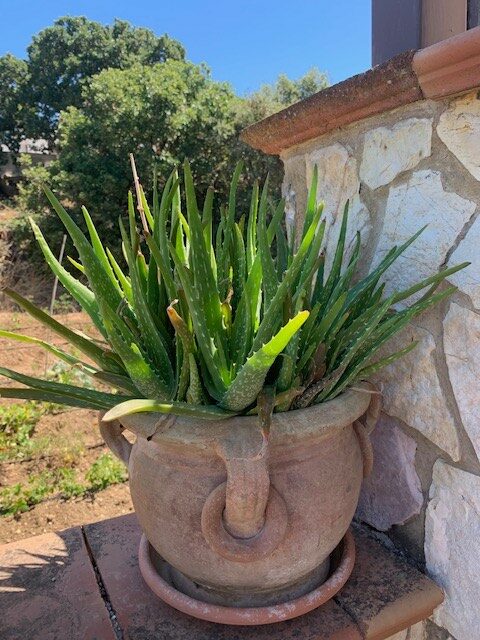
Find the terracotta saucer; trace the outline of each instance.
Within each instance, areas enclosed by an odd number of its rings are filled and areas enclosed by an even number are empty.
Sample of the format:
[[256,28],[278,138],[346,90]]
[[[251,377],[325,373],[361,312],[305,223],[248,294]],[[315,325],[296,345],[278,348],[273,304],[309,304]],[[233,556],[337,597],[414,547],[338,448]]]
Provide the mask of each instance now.
[[142,535],[139,550],[139,562],[140,570],[145,581],[152,591],[165,602],[176,609],[194,617],[211,622],[233,625],[258,625],[269,624],[283,621],[297,617],[309,612],[331,599],[344,585],[350,576],[355,562],[355,542],[352,534],[349,529],[340,544],[333,553],[332,557],[338,554],[339,558],[335,565],[335,569],[324,583],[310,592],[296,599],[276,605],[260,607],[233,607],[214,605],[197,600],[181,592],[161,576],[153,564],[151,554],[152,548],[146,537]]

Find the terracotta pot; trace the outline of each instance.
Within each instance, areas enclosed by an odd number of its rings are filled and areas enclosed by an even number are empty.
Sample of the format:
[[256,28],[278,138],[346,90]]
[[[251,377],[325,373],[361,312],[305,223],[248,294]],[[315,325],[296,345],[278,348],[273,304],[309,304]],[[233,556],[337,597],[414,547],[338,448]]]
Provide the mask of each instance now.
[[[155,414],[139,414],[122,419],[122,423],[101,423],[101,431],[109,447],[128,464],[132,499],[140,523],[151,546],[171,567],[170,575],[175,589],[198,600],[221,606],[254,607],[268,606],[298,598],[318,587],[328,576],[330,555],[345,535],[356,509],[363,475],[371,462],[368,434],[373,427],[379,412],[379,395],[371,393],[371,385],[363,384],[326,403],[301,410],[274,414],[268,444],[263,436],[256,416],[240,417],[218,422],[202,421]],[[137,439],[132,448],[121,433],[124,428],[136,433]]]

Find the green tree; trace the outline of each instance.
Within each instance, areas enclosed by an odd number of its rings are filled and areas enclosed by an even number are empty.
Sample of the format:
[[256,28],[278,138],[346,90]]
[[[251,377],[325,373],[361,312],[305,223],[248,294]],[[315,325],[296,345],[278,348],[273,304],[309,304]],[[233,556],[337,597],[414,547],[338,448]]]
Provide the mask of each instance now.
[[12,55],[8,54],[0,57],[0,145],[4,144],[11,150],[15,152],[18,151],[18,147],[23,131],[22,121],[23,117],[22,111],[26,110],[26,105],[22,105],[22,93],[27,76],[27,64],[22,60],[18,59]]
[[245,98],[245,107],[243,110],[243,120],[246,125],[264,118],[323,89],[328,86],[328,79],[325,73],[319,71],[318,68],[314,67],[301,77],[295,80],[290,79],[286,75],[282,74],[278,77],[275,83],[263,85],[258,91],[254,92]]
[[[47,167],[25,166],[26,183],[21,186],[18,201],[22,209],[40,213],[42,226],[55,245],[60,245],[61,235],[56,218],[48,208],[39,183],[46,180],[74,212],[78,213],[81,204],[86,206],[104,237],[108,238],[110,246],[118,247],[118,216],[126,211],[125,194],[131,186],[131,171],[128,155],[133,152],[146,190],[150,192],[154,167],[163,179],[188,156],[199,185],[204,191],[212,184],[228,180],[229,144],[236,131],[235,117],[238,100],[228,84],[213,81],[206,67],[179,60],[169,60],[149,66],[137,64],[127,69],[107,69],[96,75],[82,89],[82,108],[72,106],[61,112],[58,129],[58,158]],[[28,228],[23,223],[16,231],[19,243],[32,259]]]
[[[55,245],[62,241],[56,220],[48,210],[41,184],[47,182],[60,196],[72,212],[78,212],[80,204],[87,206],[103,233],[117,232],[116,218],[125,211],[124,194],[132,182],[127,154],[133,152],[146,189],[150,188],[154,167],[163,180],[186,156],[191,161],[197,184],[205,190],[212,183],[225,198],[229,178],[237,161],[242,158],[246,164],[242,187],[249,187],[255,177],[263,178],[269,173],[272,190],[279,190],[283,173],[279,159],[253,150],[239,140],[238,135],[242,128],[326,86],[326,77],[314,68],[299,80],[291,80],[282,74],[274,85],[265,85],[249,96],[237,97],[229,84],[213,82],[207,67],[186,62],[183,45],[165,35],[158,37],[148,29],[134,27],[122,20],[106,26],[82,17],[63,17],[33,38],[25,62],[8,55],[0,59],[0,139],[14,152],[24,137],[47,138],[58,154],[57,159],[46,167],[32,165],[27,157],[22,158],[24,177],[18,197],[19,208],[36,214]],[[14,247],[30,260],[33,256],[30,231],[24,219],[16,222]],[[111,245],[117,244],[118,237],[111,237]]]
[[98,215],[116,227],[116,216],[125,209],[125,194],[131,184],[131,173],[128,154],[134,152],[139,171],[147,189],[155,166],[161,177],[166,176],[188,156],[192,161],[192,166],[201,187],[206,188],[222,174],[227,162],[226,147],[235,130],[234,115],[235,97],[229,85],[213,81],[205,67],[182,61],[170,60],[153,66],[135,65],[126,70],[112,69],[103,71],[92,79],[83,92],[84,105],[82,109],[71,107],[61,113],[58,131],[59,159],[52,168],[58,189],[72,202],[85,204],[94,215]]
[[[312,92],[325,87],[325,77],[315,70],[295,81],[281,77],[273,87],[263,87],[257,92],[245,98],[238,98],[228,84],[213,81],[207,68],[183,61],[169,60],[149,66],[137,64],[125,69],[107,69],[94,76],[82,88],[81,107],[71,106],[61,112],[57,137],[58,159],[46,167],[31,166],[25,157],[24,173],[25,181],[20,187],[18,202],[21,209],[41,214],[41,224],[55,245],[60,245],[61,237],[56,218],[47,207],[41,184],[47,182],[68,205],[72,212],[79,212],[80,204],[86,206],[104,236],[112,247],[117,245],[117,217],[126,210],[125,194],[131,186],[131,173],[128,156],[133,151],[145,189],[150,190],[154,167],[162,181],[186,158],[190,159],[197,184],[204,192],[212,183],[224,202],[227,194],[229,180],[237,160],[243,159],[245,168],[239,192],[240,208],[248,209],[247,192],[255,178],[263,179],[269,173],[272,193],[279,191],[283,175],[282,164],[277,157],[263,154],[242,143],[238,136],[242,128],[286,106],[304,92],[308,83]],[[25,223],[20,223],[16,228],[17,247],[23,247],[28,259],[32,259],[31,233]]]
[[235,119],[235,134],[229,144],[230,164],[231,172],[238,159],[243,159],[245,167],[245,175],[244,180],[250,185],[255,178],[263,178],[269,174],[271,188],[273,192],[279,192],[283,177],[283,166],[278,156],[268,156],[251,148],[239,140],[238,135],[242,129],[280,110],[325,88],[328,84],[327,76],[316,68],[312,68],[304,75],[298,79],[293,80],[282,74],[278,78],[276,82],[270,85],[264,85],[257,91],[238,101]]
[[[26,69],[28,73],[28,82],[23,83],[20,97],[22,104],[28,106],[28,116],[24,120],[24,132],[28,137],[45,138],[51,142],[55,139],[59,113],[70,106],[80,107],[82,103],[83,89],[90,78],[107,68],[125,68],[139,63],[148,65],[163,62],[168,59],[183,60],[185,52],[182,44],[166,35],[158,37],[149,29],[134,27],[127,22],[116,20],[110,25],[103,25],[83,17],[63,17],[34,37],[27,51]],[[21,137],[22,131],[16,131],[16,138]]]

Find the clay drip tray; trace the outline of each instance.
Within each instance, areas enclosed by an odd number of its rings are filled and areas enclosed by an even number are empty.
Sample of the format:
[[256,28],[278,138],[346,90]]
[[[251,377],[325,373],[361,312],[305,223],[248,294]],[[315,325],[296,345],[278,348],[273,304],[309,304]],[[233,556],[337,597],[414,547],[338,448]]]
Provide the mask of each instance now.
[[165,602],[176,609],[199,619],[230,625],[259,625],[280,622],[297,617],[315,609],[334,597],[347,581],[353,569],[355,561],[355,542],[350,529],[331,556],[331,571],[326,581],[306,594],[292,600],[273,605],[254,607],[231,607],[208,603],[194,598],[180,591],[175,587],[171,578],[170,566],[156,554],[146,537],[142,535],[139,548],[139,565],[143,578],[152,591]]

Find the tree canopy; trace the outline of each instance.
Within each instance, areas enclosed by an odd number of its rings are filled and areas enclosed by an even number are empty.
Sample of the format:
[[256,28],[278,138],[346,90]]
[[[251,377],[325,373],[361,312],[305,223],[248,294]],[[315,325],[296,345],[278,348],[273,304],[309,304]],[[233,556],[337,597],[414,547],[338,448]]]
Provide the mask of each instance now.
[[[278,158],[265,155],[242,144],[237,136],[242,128],[325,87],[327,83],[326,76],[314,68],[297,81],[283,75],[272,85],[266,85],[248,96],[237,96],[229,84],[213,80],[207,67],[186,61],[183,45],[166,35],[159,37],[148,29],[135,27],[119,19],[110,25],[103,25],[83,17],[63,17],[35,36],[28,48],[26,60],[20,60],[8,54],[0,58],[0,140],[14,153],[24,138],[45,138],[57,157],[49,166],[31,165],[28,158],[22,158],[24,179],[16,202],[21,209],[41,216],[55,245],[61,241],[58,225],[49,212],[41,185],[47,182],[75,215],[81,204],[87,207],[103,233],[117,231],[116,219],[126,209],[125,194],[131,182],[128,154],[133,152],[146,190],[151,188],[154,169],[162,180],[186,158],[190,160],[200,191],[213,184],[225,201],[231,174],[237,161],[243,158],[245,169],[242,186],[250,186],[254,178],[263,179],[269,172],[271,189],[279,191],[283,169]],[[17,230],[27,248],[26,255],[31,259],[30,231],[19,223]]]
[[125,194],[132,182],[128,154],[133,152],[140,172],[148,190],[155,168],[160,176],[165,177],[187,157],[192,159],[192,166],[199,184],[204,189],[219,179],[228,161],[228,144],[235,132],[234,110],[236,105],[236,98],[229,85],[212,81],[207,69],[185,61],[168,60],[164,63],[147,66],[138,64],[126,69],[108,69],[95,76],[83,91],[84,105],[82,109],[70,107],[61,113],[58,131],[58,160],[52,168],[57,188],[71,201],[82,203],[95,215],[109,218],[116,229],[116,217],[125,207]]
[[25,61],[18,59],[10,54],[0,57],[0,145],[5,144],[8,148],[14,152],[18,151],[19,143],[24,133],[23,128],[20,123],[22,117],[21,110],[27,108],[26,105],[22,105],[20,94],[23,89],[27,75],[27,65]]
[[[169,59],[184,60],[185,52],[182,44],[166,35],[158,37],[150,29],[134,27],[125,21],[116,20],[110,25],[104,25],[83,17],[62,17],[36,35],[28,48],[26,61],[18,60],[8,54],[0,58],[0,67],[23,66],[17,76],[16,86],[0,84],[0,105],[5,101],[30,108],[26,111],[22,108],[15,109],[16,123],[16,136],[10,136],[9,145],[18,146],[19,134],[54,141],[60,111],[70,106],[80,107],[82,103],[82,90],[90,78],[107,68],[126,68],[135,64],[153,64],[163,62]],[[0,130],[0,141],[5,141],[6,129],[2,126]]]

